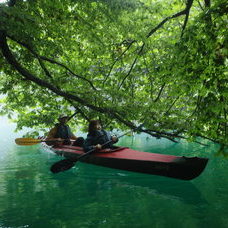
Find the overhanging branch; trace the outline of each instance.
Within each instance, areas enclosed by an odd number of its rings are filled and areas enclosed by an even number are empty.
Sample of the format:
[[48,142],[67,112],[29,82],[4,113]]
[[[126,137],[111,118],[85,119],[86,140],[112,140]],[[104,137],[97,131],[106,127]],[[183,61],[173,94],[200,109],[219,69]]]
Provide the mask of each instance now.
[[38,58],[39,63],[41,67],[44,71],[47,76],[48,77],[52,79],[52,77],[50,73],[40,58]]
[[[124,119],[120,114],[109,108],[104,108],[98,107],[88,103],[88,102],[75,95],[68,93],[64,91],[37,77],[21,66],[20,64],[15,58],[11,52],[8,46],[5,33],[6,32],[0,31],[0,46],[3,55],[11,66],[12,66],[25,78],[44,88],[48,89],[57,95],[58,95],[65,98],[65,99],[80,103],[80,104],[89,108],[93,110],[104,114],[105,113],[111,117],[111,118],[115,119],[128,127],[132,129],[136,129],[138,127],[130,121]],[[175,141],[173,136],[171,133],[157,132],[159,131],[156,132],[152,130],[147,130],[140,128],[142,129],[138,129],[138,131],[147,133],[148,134],[154,137],[161,137],[166,138],[170,140]]]
[[118,91],[120,89],[124,82],[131,73],[134,67],[135,66],[138,59],[144,48],[145,44],[146,43],[143,43],[140,48],[138,52],[137,51],[137,55],[134,60],[128,72],[123,79],[121,83],[119,83],[118,87]]
[[23,68],[13,55],[10,50],[7,43],[6,34],[4,31],[0,31],[0,46],[3,55],[11,66],[13,66],[25,79],[29,80],[42,87],[48,89],[57,95],[58,95],[65,98],[65,99],[74,101],[80,103],[80,104],[100,113],[105,113],[111,117],[119,121],[127,126],[131,128],[135,128],[134,124],[129,121],[128,121],[121,117],[118,113],[113,110],[109,108],[104,108],[98,107],[89,103],[85,100],[73,94],[65,92],[49,83],[37,77],[28,71],[27,69]]
[[74,73],[70,68],[59,62],[50,58],[43,56],[42,56],[37,53],[27,44],[23,42],[17,40],[13,37],[8,35],[6,35],[7,37],[16,42],[27,49],[28,50],[32,53],[35,58],[37,58],[42,68],[47,76],[49,77],[51,76],[50,74],[44,65],[44,64],[41,63],[41,60],[43,60],[59,66],[64,68],[65,69],[72,75],[76,77],[89,83],[92,88],[96,91],[97,90],[91,81],[79,75]]
[[[181,37],[182,37],[188,21],[190,9],[191,9],[193,2],[193,0],[188,0],[186,4],[186,5],[185,9],[173,15],[166,18],[161,22],[154,28],[150,31],[146,37],[147,38],[148,38],[164,25],[166,22],[174,18],[176,18],[180,16],[185,15],[185,20],[182,29]],[[142,53],[143,50],[145,46],[145,43],[143,43],[143,44],[140,49],[140,50],[137,54],[137,55],[134,60],[132,64],[128,73],[127,74],[123,79],[121,83],[119,84],[118,88],[120,89],[122,85],[126,79],[131,73],[134,67],[135,66],[140,53]]]
[[111,73],[113,68],[118,61],[122,58],[122,55],[123,57],[125,53],[129,50],[132,45],[132,44],[136,42],[136,40],[132,40],[132,42],[131,40],[129,44],[128,42],[128,45],[126,49],[121,53],[119,57],[116,58],[116,59],[111,66],[109,72],[106,76],[103,82],[103,86],[104,85]]
[[150,31],[146,37],[148,38],[164,25],[166,22],[174,18],[176,18],[180,16],[186,15],[184,24],[182,30],[182,35],[187,23],[190,10],[191,6],[192,6],[193,0],[188,0],[186,6],[187,7],[183,10],[171,16],[167,17],[154,28]]

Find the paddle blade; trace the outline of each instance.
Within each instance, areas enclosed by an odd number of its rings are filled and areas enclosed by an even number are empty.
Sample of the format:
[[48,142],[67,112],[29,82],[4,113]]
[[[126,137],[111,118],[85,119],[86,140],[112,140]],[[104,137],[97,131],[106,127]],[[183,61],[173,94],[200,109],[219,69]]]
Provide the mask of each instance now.
[[52,173],[56,173],[65,171],[71,168],[75,165],[76,161],[73,161],[68,159],[64,159],[64,160],[59,161],[52,165],[50,169]]
[[28,145],[34,145],[39,143],[42,142],[40,139],[28,138],[17,138],[16,140],[15,138],[15,143],[19,145],[28,146],[26,145],[30,146]]

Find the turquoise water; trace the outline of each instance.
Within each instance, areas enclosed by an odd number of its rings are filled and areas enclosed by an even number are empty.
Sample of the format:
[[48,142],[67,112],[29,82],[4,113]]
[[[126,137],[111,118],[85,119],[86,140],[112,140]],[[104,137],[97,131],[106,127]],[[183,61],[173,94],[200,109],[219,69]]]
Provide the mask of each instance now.
[[61,228],[85,227],[106,228],[132,227],[179,228],[228,227],[228,187],[227,174],[228,160],[218,156],[214,156],[217,147],[213,145],[206,147],[192,143],[181,143],[177,144],[164,140],[157,140],[143,135],[132,137],[127,136],[121,139],[119,144],[125,146],[144,151],[176,155],[195,156],[202,156],[210,158],[208,165],[202,174],[197,178],[191,181],[185,181],[156,176],[117,170],[86,164],[78,162],[75,167],[68,171],[53,175],[49,170],[50,166],[61,158],[42,149],[40,145],[30,146],[19,146],[14,143],[14,139],[21,136],[22,132],[16,134],[13,132],[14,126],[1,118],[0,127],[0,228],[42,227]]

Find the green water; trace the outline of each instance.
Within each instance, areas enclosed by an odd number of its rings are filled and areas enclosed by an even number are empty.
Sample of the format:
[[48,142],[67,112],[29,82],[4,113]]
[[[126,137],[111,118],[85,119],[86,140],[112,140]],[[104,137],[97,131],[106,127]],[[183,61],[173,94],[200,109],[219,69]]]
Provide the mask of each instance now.
[[17,146],[14,142],[15,138],[20,137],[23,133],[13,133],[13,125],[6,123],[1,118],[0,128],[0,227],[4,228],[15,227],[47,227],[54,228],[93,227],[106,228],[132,227],[179,228],[228,227],[228,187],[227,174],[228,160],[214,156],[217,147],[213,145],[206,147],[190,143],[175,144],[165,140],[158,140],[141,135],[134,137],[127,136],[121,139],[119,144],[143,151],[179,155],[202,156],[210,158],[209,162],[204,172],[197,178],[191,181],[185,181],[156,176],[134,173],[95,166],[78,162],[74,168],[68,171],[53,175],[49,170],[50,166],[61,158],[42,149],[40,145],[32,146]]

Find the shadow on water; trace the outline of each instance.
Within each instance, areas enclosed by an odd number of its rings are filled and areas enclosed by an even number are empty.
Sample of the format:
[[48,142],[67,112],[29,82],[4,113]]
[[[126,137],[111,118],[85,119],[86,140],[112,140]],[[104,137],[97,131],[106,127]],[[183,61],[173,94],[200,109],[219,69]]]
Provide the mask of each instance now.
[[147,177],[149,178],[142,178],[128,179],[123,181],[126,182],[127,186],[131,187],[134,186],[143,188],[148,190],[148,193],[156,195],[160,195],[166,198],[175,198],[184,202],[184,203],[197,205],[195,204],[206,204],[207,202],[203,197],[201,193],[197,188],[195,185],[190,182],[178,180],[178,181],[163,177],[156,178],[152,177],[151,178]]
[[[107,192],[113,189],[120,189],[123,191],[129,191],[133,193],[136,192],[143,195],[146,194],[156,197],[158,196],[162,198],[169,199],[175,199],[182,202],[187,204],[198,205],[204,205],[208,203],[203,196],[196,186],[190,181],[178,180],[170,178],[157,176],[153,175],[141,174],[130,172],[100,167],[93,165],[84,164],[80,164],[72,170],[68,171],[61,175],[54,175],[53,178],[59,182],[59,188],[65,188],[68,182],[72,182],[72,178],[79,184],[86,185],[86,190],[90,196],[96,192],[103,191]],[[63,184],[62,175],[67,176]]]

